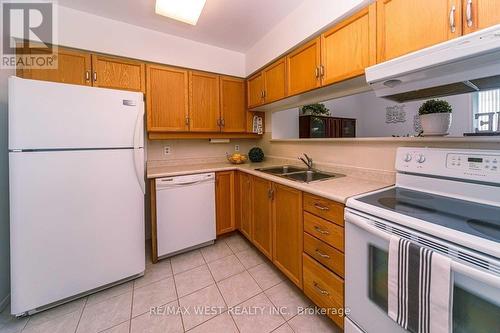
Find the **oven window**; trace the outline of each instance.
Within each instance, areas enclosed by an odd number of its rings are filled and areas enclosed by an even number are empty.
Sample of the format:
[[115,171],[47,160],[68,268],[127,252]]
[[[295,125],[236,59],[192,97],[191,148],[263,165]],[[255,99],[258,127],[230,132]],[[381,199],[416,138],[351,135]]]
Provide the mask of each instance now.
[[454,286],[453,303],[453,333],[467,333],[471,332],[478,333],[488,333],[497,331],[500,327],[500,307],[481,298],[456,285]]
[[388,311],[388,252],[370,244],[369,247],[369,298],[377,305],[386,312]]
[[[500,306],[480,297],[474,293],[466,290],[455,284],[453,292],[453,333],[486,333],[497,332],[500,325]],[[369,299],[373,302],[385,312],[388,310],[388,252],[370,244],[369,249]]]

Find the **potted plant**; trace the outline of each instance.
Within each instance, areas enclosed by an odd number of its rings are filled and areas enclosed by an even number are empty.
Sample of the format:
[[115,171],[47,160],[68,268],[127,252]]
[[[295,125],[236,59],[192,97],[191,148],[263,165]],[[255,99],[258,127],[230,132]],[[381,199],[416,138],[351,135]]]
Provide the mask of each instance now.
[[324,104],[320,103],[318,103],[314,104],[306,105],[300,108],[301,114],[303,115],[324,116],[329,116],[331,111],[327,108],[326,108]]
[[452,107],[447,101],[443,100],[437,100],[433,99],[427,101],[420,106],[419,111],[419,115],[424,136],[444,136],[448,134],[449,129],[451,125],[452,117]]

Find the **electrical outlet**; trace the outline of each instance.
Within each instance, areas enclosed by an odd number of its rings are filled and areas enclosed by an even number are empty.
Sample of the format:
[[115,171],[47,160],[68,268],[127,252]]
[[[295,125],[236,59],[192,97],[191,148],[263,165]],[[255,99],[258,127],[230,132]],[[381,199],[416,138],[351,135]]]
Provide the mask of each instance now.
[[164,155],[166,155],[167,156],[172,154],[172,151],[171,146],[164,146]]
[[240,151],[240,146],[239,145],[235,145],[234,148],[235,151],[238,152]]

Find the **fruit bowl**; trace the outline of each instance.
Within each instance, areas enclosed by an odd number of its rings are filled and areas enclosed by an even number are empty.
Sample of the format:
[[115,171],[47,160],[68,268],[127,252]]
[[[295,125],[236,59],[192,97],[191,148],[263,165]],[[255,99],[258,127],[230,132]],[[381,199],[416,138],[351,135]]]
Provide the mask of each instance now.
[[247,156],[242,154],[236,153],[232,154],[226,154],[227,159],[230,163],[235,164],[242,164],[246,162],[247,160]]

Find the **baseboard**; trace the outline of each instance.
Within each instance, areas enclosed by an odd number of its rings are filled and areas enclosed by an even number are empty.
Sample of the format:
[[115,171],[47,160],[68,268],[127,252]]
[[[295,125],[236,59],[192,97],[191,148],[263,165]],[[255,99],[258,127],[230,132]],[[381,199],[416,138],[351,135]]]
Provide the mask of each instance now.
[[0,313],[3,312],[4,309],[8,306],[10,299],[10,294],[8,294],[5,298],[0,301]]

